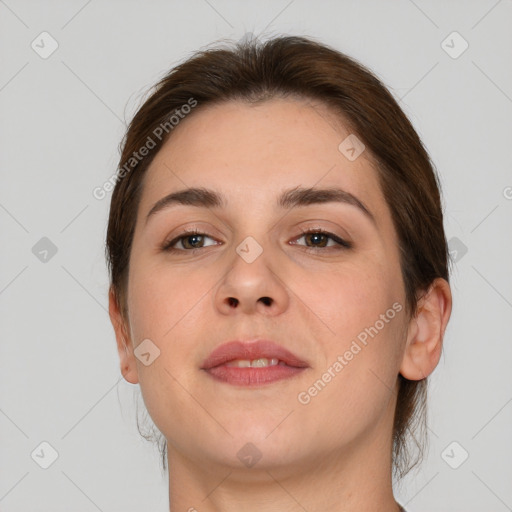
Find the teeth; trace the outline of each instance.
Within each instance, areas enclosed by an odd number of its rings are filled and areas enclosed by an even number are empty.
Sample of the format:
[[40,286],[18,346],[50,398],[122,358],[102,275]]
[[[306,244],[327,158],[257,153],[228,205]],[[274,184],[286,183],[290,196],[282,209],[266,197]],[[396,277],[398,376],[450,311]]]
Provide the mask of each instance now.
[[253,367],[265,367],[278,365],[280,359],[274,358],[270,359],[264,358],[252,360],[234,360],[227,363],[226,362],[226,366],[238,367],[242,368]]

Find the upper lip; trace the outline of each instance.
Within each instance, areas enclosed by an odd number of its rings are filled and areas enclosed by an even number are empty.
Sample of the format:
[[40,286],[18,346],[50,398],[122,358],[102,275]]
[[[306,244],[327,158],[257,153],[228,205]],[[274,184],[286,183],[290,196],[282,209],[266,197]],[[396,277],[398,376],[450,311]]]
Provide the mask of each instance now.
[[270,340],[261,340],[241,341],[237,340],[224,343],[213,350],[208,357],[204,360],[201,368],[206,370],[223,364],[230,361],[239,359],[244,360],[253,360],[263,358],[271,359],[276,358],[290,366],[297,367],[308,367],[309,365],[287,349],[280,345]]

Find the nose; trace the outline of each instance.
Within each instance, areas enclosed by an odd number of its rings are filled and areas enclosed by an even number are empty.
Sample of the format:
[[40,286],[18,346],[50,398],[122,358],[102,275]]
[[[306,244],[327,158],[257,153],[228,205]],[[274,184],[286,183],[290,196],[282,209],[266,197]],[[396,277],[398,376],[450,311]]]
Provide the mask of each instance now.
[[266,249],[255,259],[244,258],[234,250],[233,255],[228,261],[224,272],[224,276],[220,282],[215,293],[215,304],[219,312],[225,315],[248,314],[260,313],[269,316],[279,315],[288,309],[289,302],[289,295],[288,290],[281,276],[279,276],[276,270],[277,265],[272,265],[270,251]]

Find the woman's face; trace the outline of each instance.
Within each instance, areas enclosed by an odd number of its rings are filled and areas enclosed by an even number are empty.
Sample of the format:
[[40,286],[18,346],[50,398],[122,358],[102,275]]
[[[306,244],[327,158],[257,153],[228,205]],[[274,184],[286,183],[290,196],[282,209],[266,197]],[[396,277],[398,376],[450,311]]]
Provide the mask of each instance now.
[[[145,178],[131,252],[128,287],[129,334],[134,348],[147,339],[136,352],[146,355],[130,358],[132,383],[139,381],[145,404],[155,424],[167,438],[169,451],[204,464],[220,463],[242,468],[260,457],[258,468],[324,459],[328,455],[348,455],[360,445],[389,451],[395,400],[396,382],[406,341],[405,293],[400,270],[398,240],[368,152],[346,139],[350,134],[324,106],[300,100],[275,99],[254,105],[234,101],[198,110],[180,123],[152,162]],[[301,370],[284,370],[286,378],[250,385],[217,379],[219,374],[228,375],[275,375],[269,368],[242,368],[217,372],[204,370],[203,363],[215,348],[232,341],[270,340],[288,350],[305,363]],[[221,205],[171,203],[148,216],[154,205],[169,194],[200,186],[221,197]],[[354,199],[345,201],[323,195],[297,194],[301,189],[341,189],[365,206],[369,214]],[[185,230],[195,230],[199,235],[186,235]],[[340,239],[351,245],[347,248],[336,241]],[[162,248],[174,239],[169,251]]]

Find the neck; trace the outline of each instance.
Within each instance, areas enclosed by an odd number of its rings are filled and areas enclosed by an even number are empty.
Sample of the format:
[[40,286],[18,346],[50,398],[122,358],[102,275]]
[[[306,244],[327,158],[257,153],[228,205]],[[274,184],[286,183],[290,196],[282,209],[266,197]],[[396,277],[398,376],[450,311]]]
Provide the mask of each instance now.
[[376,425],[371,430],[364,434],[349,447],[327,453],[318,453],[306,460],[297,460],[290,464],[265,468],[257,465],[249,469],[233,465],[220,464],[212,460],[193,461],[168,444],[170,512],[234,512],[242,509],[247,512],[268,512],[277,510],[287,512],[327,512],[363,512],[367,511],[396,512],[400,509],[393,496],[391,473],[391,448],[389,431],[381,425]]

